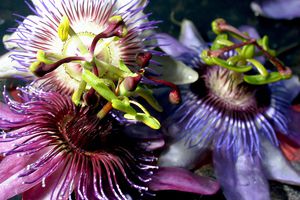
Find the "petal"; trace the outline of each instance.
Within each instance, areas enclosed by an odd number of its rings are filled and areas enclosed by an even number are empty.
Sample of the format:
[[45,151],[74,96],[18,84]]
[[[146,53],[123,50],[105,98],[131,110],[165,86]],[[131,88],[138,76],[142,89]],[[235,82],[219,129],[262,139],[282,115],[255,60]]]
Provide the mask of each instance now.
[[12,123],[15,123],[21,121],[25,119],[25,117],[23,117],[17,114],[12,112],[6,104],[0,102],[0,123],[0,127],[3,128],[1,125],[2,125],[2,122],[1,121],[4,120],[7,122],[8,121]]
[[289,162],[284,156],[279,147],[276,147],[270,143],[267,139],[261,138],[262,148],[263,146],[262,155],[262,163],[265,173],[269,179],[291,184],[299,185],[300,183],[300,173],[293,168]]
[[289,122],[288,125],[288,134],[286,136],[300,147],[300,115],[300,111],[298,111],[294,109],[291,108],[288,113]]
[[213,157],[214,161],[214,167],[218,181],[220,181],[221,186],[223,189],[224,194],[227,200],[266,200],[270,199],[269,188],[267,179],[263,173],[261,164],[260,159],[257,155],[250,156],[250,154],[246,155],[241,151],[236,159],[230,158],[221,151],[214,151]]
[[174,38],[166,34],[156,34],[156,37],[158,45],[164,52],[170,56],[191,66],[194,66],[197,61],[198,63],[200,58],[198,53],[192,49],[179,42]]
[[[51,175],[45,179],[44,184],[46,185],[39,184],[24,192],[22,196],[22,199],[25,200],[33,200],[31,199],[38,200],[46,200],[44,199],[50,200],[51,198],[52,193],[55,189],[56,186],[61,184],[62,183],[58,183],[58,181],[64,169],[62,168],[60,168],[57,170]],[[53,194],[53,196],[57,196],[57,194]]]
[[285,89],[286,93],[289,96],[285,96],[286,99],[292,101],[295,99],[300,92],[300,84],[299,77],[295,76],[293,76],[293,77],[287,80],[281,81],[282,83],[283,88]]
[[204,48],[208,48],[207,44],[203,39],[197,30],[194,24],[189,20],[184,19],[182,22],[181,26],[181,30],[180,34],[179,41],[186,46],[191,48],[198,52],[199,52]]
[[53,159],[48,163],[45,165],[41,167],[35,172],[32,174],[28,176],[20,177],[20,173],[21,174],[27,171],[26,168],[21,170],[8,178],[3,182],[0,184],[0,188],[1,198],[4,199],[8,199],[29,189],[33,187],[39,183],[38,181],[31,183],[25,183],[32,181],[37,178],[41,176],[47,172],[53,173],[55,170],[54,166],[58,163],[63,159],[59,156],[57,156],[57,157]]
[[0,79],[15,77],[20,77],[27,78],[33,75],[30,74],[32,73],[21,71],[20,71],[15,68],[18,64],[10,58],[11,53],[7,53],[3,55],[0,58],[1,67],[0,68]]
[[161,56],[163,57],[156,57],[155,60],[159,62],[162,66],[163,67],[156,67],[154,66],[150,68],[154,69],[157,73],[161,74],[161,79],[171,82],[178,85],[186,84],[190,84],[193,83],[198,80],[199,76],[199,74],[194,70],[183,63],[172,59],[171,58],[166,56]]
[[161,154],[158,161],[159,165],[159,166],[172,167],[181,167],[189,169],[194,169],[202,162],[206,159],[209,152],[209,143],[203,142],[196,147],[190,148],[189,148],[184,139],[180,139],[177,141],[173,141],[167,145],[165,149]]
[[251,8],[255,13],[256,15],[260,15],[265,17],[277,19],[291,19],[295,18],[300,17],[300,11],[299,13],[300,7],[300,1],[298,0],[263,0],[265,1],[256,2],[252,2],[251,4]]
[[202,177],[181,168],[161,167],[154,174],[149,184],[149,188],[154,191],[169,190],[174,190],[178,191],[189,192],[199,194],[210,195],[216,193],[219,189],[219,184],[211,179],[206,177]]

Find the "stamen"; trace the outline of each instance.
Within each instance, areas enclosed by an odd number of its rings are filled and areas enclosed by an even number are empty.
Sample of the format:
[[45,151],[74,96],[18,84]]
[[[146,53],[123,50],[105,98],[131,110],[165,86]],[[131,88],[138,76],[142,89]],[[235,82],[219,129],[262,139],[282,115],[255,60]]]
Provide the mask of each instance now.
[[58,27],[58,35],[60,39],[64,42],[68,39],[70,27],[70,22],[67,16],[63,16],[60,23]]

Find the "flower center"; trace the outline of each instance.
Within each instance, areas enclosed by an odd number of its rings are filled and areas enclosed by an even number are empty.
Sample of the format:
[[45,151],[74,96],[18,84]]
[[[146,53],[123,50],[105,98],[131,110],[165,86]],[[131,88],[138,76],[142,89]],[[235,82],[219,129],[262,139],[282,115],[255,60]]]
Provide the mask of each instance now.
[[242,109],[246,109],[250,107],[256,107],[255,91],[254,88],[249,85],[243,81],[243,74],[239,73],[226,69],[217,66],[213,66],[208,68],[206,73],[204,76],[206,86],[209,90],[209,95],[219,100],[225,104],[229,106],[238,108]]
[[[82,115],[80,118],[74,115],[68,114],[63,116],[58,120],[57,124],[58,130],[61,134],[62,139],[69,150],[79,152],[79,153],[90,154],[97,152],[105,148],[105,144],[104,139],[105,141],[106,136],[112,133],[112,122],[110,119],[106,118],[102,120],[97,120],[94,116]],[[91,123],[92,120],[95,123]]]
[[[64,57],[69,57],[73,56],[78,57],[84,57],[88,61],[92,60],[94,56],[94,58],[115,66],[119,66],[120,54],[118,47],[117,49],[115,37],[105,38],[101,39],[97,42],[93,56],[89,52],[85,53],[80,50],[78,43],[78,38],[88,51],[89,50],[96,35],[92,33],[84,32],[78,34],[69,38],[64,44],[62,52]],[[65,63],[64,66],[66,72],[74,79],[79,82],[81,81],[82,69],[82,63],[70,62],[72,63]]]

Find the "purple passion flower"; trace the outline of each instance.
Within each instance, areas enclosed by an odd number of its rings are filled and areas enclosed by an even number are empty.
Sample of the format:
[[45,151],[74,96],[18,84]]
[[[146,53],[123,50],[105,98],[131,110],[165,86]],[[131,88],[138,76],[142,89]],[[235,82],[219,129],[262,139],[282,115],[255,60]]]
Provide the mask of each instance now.
[[[182,105],[167,119],[164,125],[165,134],[169,137],[167,148],[162,154],[158,163],[163,166],[174,166],[195,169],[200,162],[204,160],[206,154],[212,151],[215,174],[223,189],[226,198],[232,200],[263,200],[270,199],[268,184],[269,179],[296,185],[300,185],[300,173],[293,168],[281,151],[276,133],[280,132],[293,139],[299,139],[299,137],[292,137],[293,134],[299,135],[300,128],[296,120],[300,116],[289,115],[291,102],[300,93],[300,85],[298,77],[293,77],[288,80],[282,80],[290,77],[290,70],[285,67],[273,56],[274,52],[268,47],[267,38],[255,39],[229,25],[223,20],[218,20],[213,23],[214,31],[218,34],[217,38],[210,47],[203,41],[193,24],[187,20],[182,23],[182,30],[179,42],[165,34],[158,34],[157,38],[162,49],[170,56],[187,64],[197,70],[199,74],[199,80],[182,89],[183,99]],[[279,72],[267,70],[261,62],[256,59],[256,55],[265,55],[277,67]],[[228,36],[232,33],[243,40],[236,43],[231,41]]]
[[163,146],[164,142],[161,136],[156,133],[128,136],[124,132],[127,128],[114,118],[114,115],[108,115],[99,120],[94,109],[87,107],[75,106],[69,96],[53,92],[44,92],[30,87],[21,89],[20,101],[15,101],[6,96],[7,105],[0,103],[0,130],[1,128],[0,149],[2,159],[0,163],[0,185],[1,199],[7,199],[21,193],[24,200],[29,199],[123,199],[142,198],[142,196],[154,195],[154,191],[167,190],[175,190],[200,194],[214,194],[219,188],[219,184],[211,179],[197,176],[184,169],[169,167],[158,168],[156,164],[157,159],[155,150]]
[[149,143],[146,148],[150,148],[151,140],[140,141],[127,139],[122,132],[118,121],[109,116],[100,120],[96,117],[95,112],[88,107],[75,106],[69,97],[56,93],[47,93],[27,88],[22,90],[22,102],[17,102],[6,97],[7,105],[1,104],[0,125],[1,130],[0,149],[3,159],[0,163],[0,183],[1,199],[7,199],[23,192],[23,199],[67,199],[73,195],[78,199],[128,199],[127,195],[134,196],[145,193],[148,189],[147,185],[153,172],[156,168],[155,163],[156,159],[150,151],[143,150],[144,143]]

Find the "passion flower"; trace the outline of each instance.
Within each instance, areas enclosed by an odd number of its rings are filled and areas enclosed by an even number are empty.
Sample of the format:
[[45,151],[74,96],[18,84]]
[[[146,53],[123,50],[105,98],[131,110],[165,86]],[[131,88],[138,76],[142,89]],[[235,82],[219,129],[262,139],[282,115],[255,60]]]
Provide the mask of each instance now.
[[[299,185],[300,181],[299,172],[294,169],[281,151],[276,133],[280,132],[288,136],[295,135],[296,125],[298,115],[289,115],[291,102],[300,93],[300,84],[297,76],[285,81],[291,76],[291,71],[280,62],[274,55],[274,51],[269,48],[267,36],[261,39],[253,38],[249,34],[245,34],[219,19],[213,22],[213,29],[217,34],[217,39],[209,46],[201,40],[199,33],[195,31],[194,25],[188,21],[184,21],[180,42],[165,34],[159,34],[157,37],[162,48],[168,55],[184,62],[198,70],[199,80],[182,90],[183,96],[182,104],[165,122],[165,133],[169,138],[168,147],[162,154],[158,163],[163,166],[177,166],[194,169],[202,162],[208,152],[213,151],[213,160],[215,173],[223,189],[227,199],[270,199],[268,187],[268,179]],[[257,57],[262,55],[273,64],[273,68],[266,68],[262,62],[258,61]],[[230,40],[229,36],[237,38],[237,40]],[[192,46],[191,41],[198,41],[192,43],[198,46]],[[289,137],[294,140],[299,137]],[[185,59],[196,56],[192,59]]]

